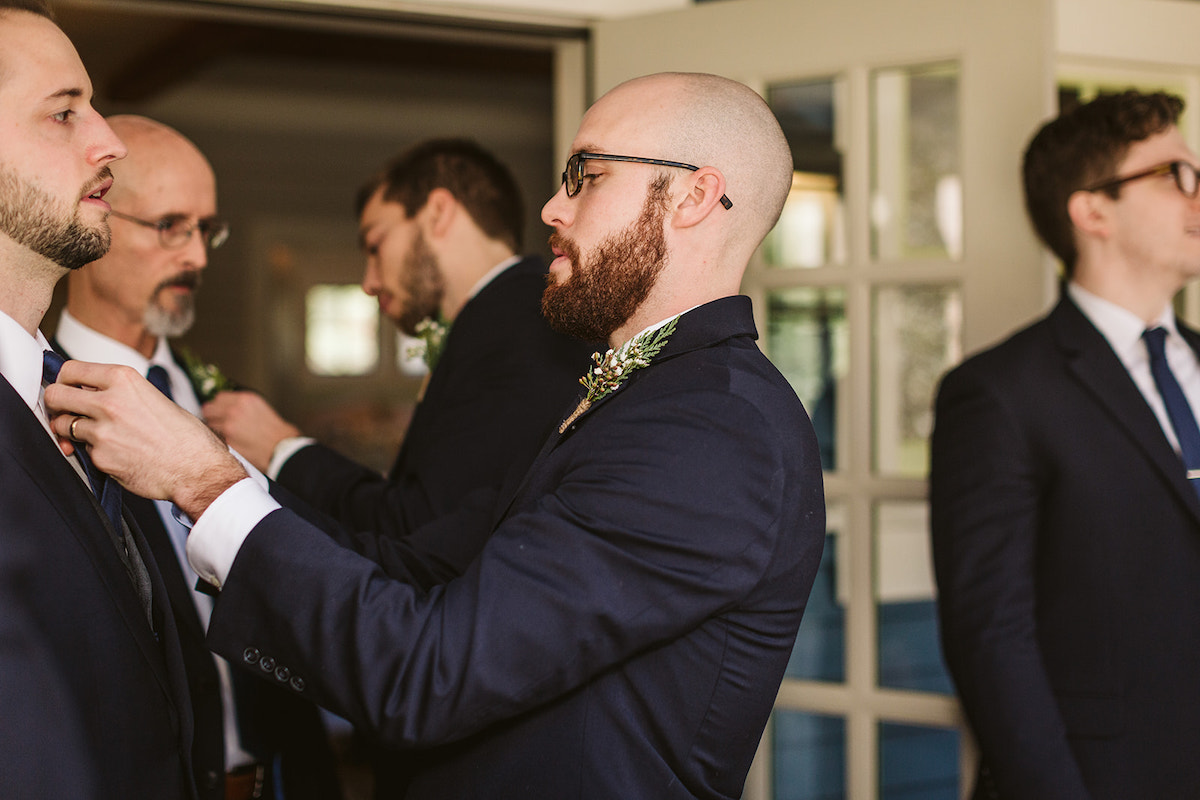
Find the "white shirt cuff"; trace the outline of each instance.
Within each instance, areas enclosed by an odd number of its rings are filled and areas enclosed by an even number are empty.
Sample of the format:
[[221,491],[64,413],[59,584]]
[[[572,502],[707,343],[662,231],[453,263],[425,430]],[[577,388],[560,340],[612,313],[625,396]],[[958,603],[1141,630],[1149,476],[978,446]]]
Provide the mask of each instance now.
[[265,491],[269,492],[269,483],[266,476],[240,454],[237,451],[230,448],[230,452],[239,462],[246,471],[250,478]]
[[267,474],[272,480],[276,480],[285,463],[297,452],[305,447],[315,444],[316,440],[310,437],[299,436],[282,440],[276,446],[273,451],[271,460],[268,466]]
[[188,560],[201,579],[219,589],[223,586],[234,561],[245,539],[256,525],[270,513],[282,506],[252,479],[248,477],[231,486],[214,501],[195,523],[187,541]]

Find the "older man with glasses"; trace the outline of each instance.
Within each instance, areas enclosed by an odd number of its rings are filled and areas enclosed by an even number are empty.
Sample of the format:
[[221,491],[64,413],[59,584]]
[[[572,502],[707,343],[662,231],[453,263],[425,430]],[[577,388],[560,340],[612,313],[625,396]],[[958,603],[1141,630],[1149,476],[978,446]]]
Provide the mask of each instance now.
[[[113,165],[114,187],[109,193],[112,243],[107,255],[68,276],[68,303],[60,318],[54,345],[69,358],[131,366],[184,409],[199,417],[205,391],[194,365],[170,347],[169,339],[187,333],[196,318],[194,300],[210,252],[228,240],[229,225],[217,217],[216,182],[212,168],[195,145],[170,127],[141,116],[116,116],[108,122],[129,150],[126,159]],[[308,798],[318,800],[340,797],[333,756],[315,706],[264,683],[234,678],[228,664],[205,647],[204,638],[212,608],[212,597],[194,590],[198,578],[185,559],[186,529],[172,516],[170,504],[127,495],[125,504],[146,537],[164,579],[181,640],[195,720],[193,770],[201,800],[238,800],[245,798]]]
[[1129,92],[1099,97],[1044,124],[1025,151],[1025,200],[1036,231],[1063,263],[1065,281],[1059,303],[1048,315],[949,373],[939,390],[932,446],[931,498],[933,544],[945,656],[983,756],[975,797],[1020,800],[1100,800],[1195,797],[1200,786],[1200,615],[1200,426],[1200,335],[1176,319],[1172,298],[1200,274],[1200,202],[1197,198],[1197,158],[1177,125],[1183,103],[1172,95]]
[[[134,154],[123,162],[110,193],[113,244],[107,256],[72,274],[68,281],[68,303],[59,324],[59,341],[73,357],[115,363],[128,363],[143,372],[153,363],[167,370],[177,402],[197,415],[200,409],[188,387],[188,374],[172,353],[167,339],[185,334],[195,321],[195,296],[208,261],[208,251],[221,246],[229,236],[229,225],[217,217],[215,176],[205,157],[192,143],[166,126],[143,117],[117,116],[108,121]],[[99,335],[115,352],[77,353],[89,333]]]

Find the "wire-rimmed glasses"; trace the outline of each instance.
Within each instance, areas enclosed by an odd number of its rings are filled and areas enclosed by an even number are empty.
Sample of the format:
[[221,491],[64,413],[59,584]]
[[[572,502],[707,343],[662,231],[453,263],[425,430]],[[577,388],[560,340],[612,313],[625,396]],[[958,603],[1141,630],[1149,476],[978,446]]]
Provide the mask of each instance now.
[[210,249],[217,249],[227,240],[230,232],[229,222],[213,217],[201,219],[191,223],[187,217],[179,215],[168,215],[156,221],[145,220],[111,209],[110,215],[157,231],[160,243],[165,249],[177,249],[186,245],[197,231],[205,245]]

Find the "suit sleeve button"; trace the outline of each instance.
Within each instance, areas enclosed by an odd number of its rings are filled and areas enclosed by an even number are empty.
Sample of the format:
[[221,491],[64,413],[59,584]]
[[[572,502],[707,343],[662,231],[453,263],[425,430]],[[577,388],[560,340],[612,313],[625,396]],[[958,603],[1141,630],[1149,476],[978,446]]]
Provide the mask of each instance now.
[[274,674],[276,679],[281,682],[287,682],[291,674],[289,669],[285,666],[280,666],[275,669]]
[[298,692],[303,692],[306,686],[305,680],[298,676],[292,676],[289,683],[294,690]]
[[243,653],[243,660],[249,664],[254,664],[260,659],[260,652],[257,648],[251,647],[247,647]]
[[273,671],[276,665],[276,661],[273,657],[265,656],[260,659],[259,664],[261,670],[268,673]]

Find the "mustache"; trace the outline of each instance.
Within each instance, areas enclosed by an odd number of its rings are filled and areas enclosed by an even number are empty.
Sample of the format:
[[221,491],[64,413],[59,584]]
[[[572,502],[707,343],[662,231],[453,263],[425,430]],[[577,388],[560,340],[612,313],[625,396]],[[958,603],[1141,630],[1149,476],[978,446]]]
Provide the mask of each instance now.
[[550,247],[555,250],[559,251],[569,259],[573,265],[578,266],[580,254],[578,246],[575,242],[564,235],[556,232],[550,235],[548,242]]
[[202,283],[201,273],[197,271],[184,271],[159,283],[156,288],[156,293],[164,289],[178,287],[189,289],[193,291],[198,290]]
[[86,198],[94,192],[107,181],[113,179],[113,174],[109,166],[103,166],[82,193],[80,199]]

